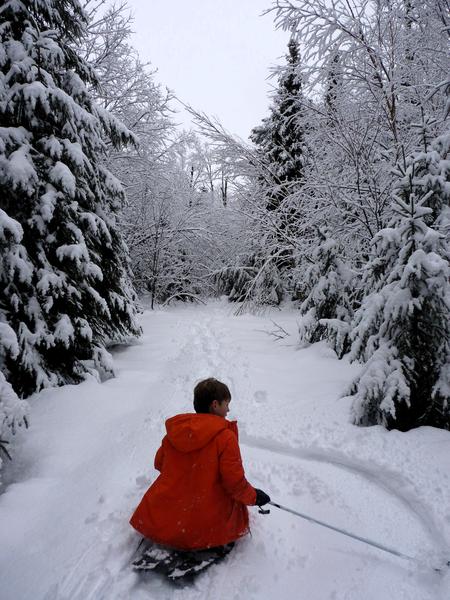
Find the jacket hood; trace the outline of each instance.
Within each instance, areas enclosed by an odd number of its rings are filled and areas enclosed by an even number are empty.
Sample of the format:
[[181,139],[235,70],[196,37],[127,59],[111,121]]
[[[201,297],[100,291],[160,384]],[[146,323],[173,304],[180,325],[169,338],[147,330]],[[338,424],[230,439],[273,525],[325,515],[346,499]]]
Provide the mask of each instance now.
[[173,447],[182,452],[187,453],[200,449],[207,445],[212,439],[222,431],[226,429],[232,429],[237,435],[237,426],[236,422],[231,422],[222,417],[210,414],[187,413],[174,416],[166,421],[166,426],[167,436]]

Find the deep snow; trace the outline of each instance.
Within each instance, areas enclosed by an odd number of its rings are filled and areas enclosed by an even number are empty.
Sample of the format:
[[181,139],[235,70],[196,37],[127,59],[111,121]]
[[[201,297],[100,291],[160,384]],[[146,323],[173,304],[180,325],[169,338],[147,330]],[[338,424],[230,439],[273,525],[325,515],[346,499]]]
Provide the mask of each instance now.
[[[141,578],[128,567],[140,539],[128,524],[129,516],[154,476],[153,457],[164,432],[164,419],[176,413],[190,411],[193,384],[202,377],[214,376],[228,383],[233,394],[230,409],[239,422],[243,459],[249,481],[268,492],[274,501],[410,554],[431,565],[450,559],[450,432],[423,427],[405,434],[376,427],[359,429],[349,423],[349,398],[340,399],[359,366],[338,360],[323,342],[303,350],[296,349],[296,312],[271,310],[262,316],[232,316],[233,307],[220,300],[203,307],[181,306],[143,313],[144,336],[137,345],[114,351],[117,377],[101,384],[91,380],[79,385],[43,391],[32,398],[31,427],[16,442],[15,460],[6,471],[4,491],[0,498],[0,597],[4,600],[172,599],[215,599],[400,600],[447,600],[450,596],[450,568],[441,574],[382,552],[273,508],[265,517],[251,509],[252,532],[221,565],[214,566],[187,589],[178,589],[154,574]],[[279,341],[267,333],[275,329],[272,318],[291,335]]]

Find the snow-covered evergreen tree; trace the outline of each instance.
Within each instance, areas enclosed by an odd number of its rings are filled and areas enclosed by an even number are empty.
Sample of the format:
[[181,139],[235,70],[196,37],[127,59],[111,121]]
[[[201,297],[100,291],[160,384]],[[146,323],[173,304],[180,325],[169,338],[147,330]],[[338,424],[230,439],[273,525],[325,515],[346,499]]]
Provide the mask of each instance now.
[[304,282],[307,290],[307,296],[303,301],[300,308],[302,316],[299,322],[299,334],[301,343],[313,343],[327,338],[331,346],[340,358],[348,349],[348,343],[349,323],[353,315],[355,274],[345,263],[341,257],[342,252],[336,240],[332,238],[327,229],[318,230],[319,244],[313,251],[311,257],[312,264],[307,269]]
[[236,266],[227,266],[218,272],[215,279],[219,293],[226,294],[231,302],[243,302],[242,309],[238,309],[238,314],[252,305],[253,308],[266,305],[277,305],[281,302],[283,295],[283,286],[279,272],[271,258],[264,257],[263,252],[253,251],[243,256],[236,256]]
[[351,392],[354,397],[353,412],[355,423],[363,425],[382,424],[390,428],[405,430],[421,425],[430,425],[450,429],[450,250],[449,243],[450,221],[450,133],[438,137],[432,145],[424,151],[415,153],[408,158],[393,199],[394,217],[390,227],[379,232],[374,240],[375,254],[368,266],[367,284],[371,289],[355,316],[352,338],[351,358],[366,362],[360,375],[353,384]]
[[[304,132],[307,155],[303,184],[298,194],[309,204],[308,219],[323,219],[319,224],[329,225],[354,265],[358,268],[367,258],[373,236],[390,222],[392,215],[390,201],[394,181],[392,170],[399,160],[417,150],[417,136],[411,124],[420,120],[423,110],[434,120],[433,137],[442,133],[442,95],[429,93],[436,81],[443,81],[449,72],[448,31],[449,27],[448,4],[443,0],[426,0],[422,2],[399,0],[370,0],[358,2],[319,0],[277,0],[274,12],[277,25],[295,36],[301,42],[304,103],[303,109],[309,120]],[[323,103],[318,98],[318,90],[324,91]]]
[[301,180],[303,175],[304,159],[303,125],[301,121],[302,112],[302,81],[300,69],[299,44],[292,38],[289,42],[288,47],[287,65],[281,70],[277,89],[274,95],[269,116],[263,120],[262,125],[253,129],[251,138],[258,148],[268,168],[262,179],[262,188],[268,188],[267,193],[268,198],[267,209],[277,209],[285,197],[293,191],[292,184]]
[[287,64],[280,68],[277,88],[273,96],[269,116],[263,120],[261,125],[253,129],[250,137],[255,145],[254,156],[248,158],[254,170],[253,190],[248,189],[248,198],[255,225],[258,229],[260,238],[256,243],[254,252],[246,252],[238,258],[237,264],[223,270],[221,277],[222,286],[226,281],[225,288],[230,290],[231,300],[244,299],[248,305],[279,304],[285,293],[289,277],[288,273],[294,264],[294,250],[293,241],[297,234],[297,223],[298,219],[296,203],[289,199],[302,182],[304,161],[302,94],[299,47],[293,37],[288,44]]
[[339,98],[342,94],[343,88],[343,77],[342,68],[340,62],[340,55],[339,51],[334,51],[332,54],[332,58],[326,68],[327,72],[326,89],[324,101],[327,115],[332,126],[335,118],[336,108]]
[[76,46],[87,24],[78,0],[35,0],[31,3],[5,2],[0,10],[0,205],[6,216],[16,224],[16,240],[20,226],[24,236],[8,259],[10,266],[3,276],[5,280],[0,292],[0,322],[7,324],[17,337],[19,351],[16,357],[7,352],[2,363],[2,372],[17,394],[25,396],[45,386],[81,381],[94,363],[105,370],[110,370],[106,344],[139,334],[129,277],[127,250],[116,228],[115,215],[125,196],[120,183],[104,166],[105,139],[116,146],[132,142],[131,133],[104,110],[95,105],[87,89],[96,83],[95,75],[87,63],[78,56]]
[[[4,315],[0,309],[0,471],[2,466],[2,455],[10,457],[7,445],[10,441],[17,428],[23,425],[27,426],[27,412],[28,406],[26,402],[19,399],[2,372],[6,356],[11,360],[18,360],[19,346],[16,333],[5,321]],[[29,284],[31,280],[32,266],[27,259],[26,251],[20,242],[23,236],[23,231],[19,223],[8,217],[4,211],[0,208],[0,287],[13,291],[9,283],[15,280],[25,286]]]
[[20,400],[7,380],[0,370],[0,472],[5,457],[11,459],[11,455],[8,446],[12,437],[16,432],[19,427],[28,427],[28,403],[24,400]]

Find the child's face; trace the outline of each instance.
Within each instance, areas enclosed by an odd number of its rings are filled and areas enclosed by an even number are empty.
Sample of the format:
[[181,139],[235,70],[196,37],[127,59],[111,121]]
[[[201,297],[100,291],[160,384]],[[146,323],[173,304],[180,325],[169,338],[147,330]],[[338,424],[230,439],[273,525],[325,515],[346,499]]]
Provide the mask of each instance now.
[[226,417],[229,411],[229,405],[231,401],[231,398],[224,400],[220,402],[216,400],[213,401],[210,406],[210,413],[211,413],[218,416],[225,417]]

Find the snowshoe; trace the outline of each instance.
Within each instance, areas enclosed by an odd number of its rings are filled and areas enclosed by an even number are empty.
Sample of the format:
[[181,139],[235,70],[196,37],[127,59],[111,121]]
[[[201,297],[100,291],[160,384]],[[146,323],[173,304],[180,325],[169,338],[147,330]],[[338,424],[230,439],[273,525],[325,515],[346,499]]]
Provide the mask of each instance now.
[[134,570],[143,572],[152,571],[159,573],[174,581],[190,580],[209,567],[223,559],[234,547],[234,543],[230,543],[226,545],[200,550],[182,551],[161,546],[150,541],[149,540],[138,558],[133,561],[132,566]]

